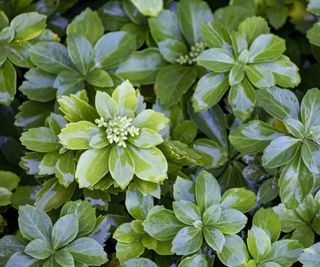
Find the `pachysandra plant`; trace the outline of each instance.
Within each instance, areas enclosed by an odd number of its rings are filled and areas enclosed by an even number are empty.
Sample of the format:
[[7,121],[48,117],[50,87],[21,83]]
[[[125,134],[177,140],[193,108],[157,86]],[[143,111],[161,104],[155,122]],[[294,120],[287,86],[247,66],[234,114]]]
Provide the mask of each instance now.
[[159,267],[165,266],[192,267],[228,266],[233,267],[320,267],[320,133],[320,71],[320,0],[253,1],[226,0],[110,0],[90,1],[0,0],[0,267],[87,267],[92,266]]
[[297,67],[287,56],[283,55],[286,48],[285,44],[285,40],[269,32],[267,21],[260,17],[251,17],[243,21],[239,26],[237,31],[230,32],[218,24],[212,23],[206,25],[202,27],[202,37],[209,48],[201,53],[197,58],[198,64],[212,71],[201,78],[198,83],[195,89],[192,100],[194,109],[198,111],[204,110],[218,103],[230,87],[228,101],[235,115],[243,120],[249,119],[256,102],[255,93],[255,88],[268,88],[277,85],[289,88],[297,86],[300,82],[300,78]]
[[232,144],[240,151],[247,154],[259,153],[263,151],[262,164],[267,168],[281,168],[281,172],[279,181],[280,197],[287,207],[294,208],[298,206],[311,191],[320,171],[320,164],[317,156],[320,150],[319,139],[319,127],[320,123],[317,113],[320,108],[320,90],[315,88],[309,90],[304,97],[300,106],[297,97],[291,91],[275,87],[268,89],[263,89],[259,90],[257,96],[258,104],[275,119],[283,123],[281,127],[276,128],[269,124],[259,120],[254,120],[238,127],[232,131],[229,138]]
[[45,29],[46,25],[46,16],[35,12],[32,12],[21,14],[12,19],[11,23],[4,12],[0,10],[1,23],[0,24],[0,47],[1,51],[0,56],[0,103],[2,104],[9,105],[14,98],[16,92],[17,74],[14,66],[25,68],[30,68],[32,65],[27,50],[31,46],[30,41],[35,39],[40,36]]
[[280,204],[277,206],[273,207],[274,211],[278,214],[281,224],[281,230],[289,235],[290,235],[290,239],[298,240],[304,247],[309,247],[314,243],[315,239],[315,234],[319,235],[320,231],[320,214],[319,210],[320,204],[320,192],[319,190],[315,196],[309,194],[297,208],[293,209],[287,209],[284,204]]
[[167,125],[168,120],[163,114],[147,109],[139,99],[139,94],[129,82],[125,81],[114,90],[111,97],[106,92],[97,91],[95,99],[95,108],[76,95],[66,96],[59,99],[60,108],[69,122],[59,135],[60,142],[67,149],[72,150],[83,151],[77,163],[75,176],[81,188],[90,188],[98,182],[109,173],[113,180],[115,185],[124,190],[133,179],[140,189],[149,188],[151,192],[157,191],[158,185],[167,178],[167,163],[163,154],[156,146],[162,143],[163,139],[158,132]]
[[281,230],[280,225],[279,218],[271,208],[266,209],[259,209],[253,217],[253,227],[248,231],[247,244],[251,259],[247,262],[245,266],[250,267],[259,266],[263,267],[272,266],[278,267],[283,266],[290,266],[296,262],[302,251],[302,245],[298,241],[286,239],[282,240],[276,240],[279,238]]
[[194,187],[194,192],[189,191],[192,186],[192,181],[181,178],[177,178],[174,188],[174,194],[173,211],[166,209],[162,206],[156,206],[149,210],[147,217],[143,224],[145,231],[154,238],[160,241],[172,241],[172,251],[179,255],[189,255],[198,252],[203,245],[205,240],[208,245],[217,252],[219,259],[225,263],[230,256],[229,251],[234,249],[234,245],[241,250],[235,252],[239,261],[230,266],[242,264],[245,259],[246,251],[240,249],[245,247],[243,241],[236,233],[240,232],[246,225],[247,219],[243,212],[249,211],[255,204],[255,194],[242,188],[228,190],[221,197],[220,187],[216,179],[210,173],[203,171],[197,176]]
[[[41,209],[27,205],[19,208],[19,229],[22,237],[8,236],[5,240],[1,239],[0,247],[8,259],[5,265],[7,267],[12,267],[22,263],[27,266],[99,266],[107,262],[108,258],[101,244],[95,240],[93,235],[95,230],[97,220],[95,214],[95,209],[87,202],[69,202],[65,204],[60,213],[60,218],[53,224],[51,218]],[[5,246],[10,243],[15,245],[10,250],[6,250]]]
[[178,3],[178,13],[171,10],[163,10],[157,17],[149,19],[150,33],[157,44],[160,52],[164,59],[170,64],[160,69],[155,82],[156,93],[161,102],[164,106],[169,107],[178,102],[181,98],[191,87],[195,82],[197,78],[197,73],[196,58],[205,48],[205,44],[200,35],[200,26],[204,23],[212,20],[212,13],[207,3],[201,0],[183,0]]

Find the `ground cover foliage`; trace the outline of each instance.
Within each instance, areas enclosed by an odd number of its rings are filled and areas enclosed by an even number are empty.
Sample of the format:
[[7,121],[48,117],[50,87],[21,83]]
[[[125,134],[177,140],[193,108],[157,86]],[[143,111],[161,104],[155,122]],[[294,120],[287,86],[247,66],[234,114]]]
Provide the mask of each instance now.
[[222,0],[214,1],[192,0],[128,0],[68,1],[46,0],[0,0],[0,267],[55,266],[194,267],[229,266],[253,267],[320,266],[320,89],[320,22],[320,0]]

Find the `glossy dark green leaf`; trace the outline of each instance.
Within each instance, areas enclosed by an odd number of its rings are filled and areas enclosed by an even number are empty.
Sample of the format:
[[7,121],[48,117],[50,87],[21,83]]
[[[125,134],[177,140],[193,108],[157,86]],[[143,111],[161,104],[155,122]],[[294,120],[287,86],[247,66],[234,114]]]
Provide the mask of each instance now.
[[9,105],[13,100],[16,92],[16,71],[13,65],[8,61],[6,61],[0,68],[0,103],[5,105]]
[[224,95],[229,87],[228,81],[228,77],[224,74],[209,73],[203,76],[198,82],[192,99],[193,103],[193,107],[196,112],[205,110],[218,103]]
[[205,171],[202,171],[198,177],[197,176],[195,187],[195,193],[197,205],[199,207],[200,211],[201,212],[202,212],[212,205],[215,204],[219,203],[221,199],[221,194],[220,187],[216,179],[209,173]]
[[277,87],[271,88],[258,90],[256,95],[258,104],[260,106],[277,119],[282,120],[289,118],[297,119],[299,110],[299,103],[297,98],[294,93],[286,89],[282,89]]
[[182,95],[187,92],[194,83],[196,79],[197,75],[196,71],[193,67],[177,65],[172,65],[161,68],[157,76],[155,84],[156,90],[156,94],[159,98],[161,103],[166,107],[170,107],[181,99]]
[[188,227],[183,228],[179,231],[175,237],[172,242],[172,250],[178,255],[188,255],[198,251],[201,247],[203,242],[203,235],[201,229],[193,227]]
[[150,84],[154,83],[157,74],[160,68],[165,65],[165,61],[162,58],[157,49],[149,48],[144,50],[132,53],[125,61],[120,64],[116,72],[117,74],[125,79],[129,79],[131,82],[139,84]]
[[203,23],[210,22],[213,18],[211,11],[209,7],[206,2],[199,0],[184,0],[180,2],[179,1],[178,15],[180,27],[185,37],[188,41],[190,45],[193,45],[200,41],[201,41],[200,31],[200,27]]
[[102,36],[104,32],[104,28],[101,20],[98,15],[96,11],[92,11],[90,8],[88,8],[84,10],[84,11],[74,18],[72,22],[68,25],[67,32],[69,34],[73,33],[84,36],[86,38],[94,45],[98,39]]
[[171,210],[166,209],[162,206],[156,206],[150,210],[145,221],[143,222],[144,229],[147,233],[158,240],[163,241],[170,240],[174,238],[179,230],[183,228],[184,226],[175,216]]
[[236,149],[244,153],[251,154],[259,152],[264,150],[269,144],[273,140],[282,135],[278,130],[261,121],[253,120],[248,123],[240,126],[232,130],[229,136],[230,142],[234,145]]
[[42,69],[50,73],[57,74],[63,71],[72,70],[71,64],[72,64],[65,46],[59,43],[53,42],[42,42],[32,46],[29,50],[30,57],[32,62]]
[[282,136],[280,137],[275,139],[265,148],[264,153],[262,159],[263,165],[268,168],[273,168],[284,165],[285,164],[289,162],[294,158],[298,151],[300,146],[300,142],[299,139],[297,139],[287,136]]

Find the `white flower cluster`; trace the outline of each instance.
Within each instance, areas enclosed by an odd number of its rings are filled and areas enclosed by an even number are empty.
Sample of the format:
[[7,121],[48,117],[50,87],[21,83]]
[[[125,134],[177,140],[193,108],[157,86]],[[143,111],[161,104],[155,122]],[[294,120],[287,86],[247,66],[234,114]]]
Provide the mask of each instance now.
[[191,50],[188,54],[184,55],[180,55],[180,57],[176,59],[176,62],[182,65],[187,64],[191,65],[195,63],[196,63],[196,59],[199,55],[199,54],[203,52],[205,48],[205,44],[202,42],[198,42],[200,43],[196,43],[195,45],[191,47]]
[[132,125],[132,118],[128,118],[125,116],[116,116],[115,118],[109,121],[105,121],[102,117],[100,119],[96,119],[95,121],[98,126],[98,127],[102,127],[106,128],[107,138],[110,144],[114,143],[119,146],[122,147],[126,147],[125,139],[126,140],[128,139],[128,135],[133,136],[139,135],[139,129]]

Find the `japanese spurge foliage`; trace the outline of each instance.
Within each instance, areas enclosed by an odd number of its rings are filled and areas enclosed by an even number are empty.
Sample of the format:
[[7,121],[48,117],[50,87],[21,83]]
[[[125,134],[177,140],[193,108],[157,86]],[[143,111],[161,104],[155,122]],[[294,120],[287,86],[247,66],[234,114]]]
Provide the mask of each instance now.
[[235,115],[244,120],[250,116],[253,110],[256,101],[254,88],[267,88],[277,85],[285,87],[293,87],[300,83],[300,78],[297,67],[291,62],[289,58],[283,55],[285,48],[285,41],[279,37],[270,33],[268,25],[264,19],[257,17],[251,17],[242,22],[239,26],[237,31],[230,32],[226,30],[218,24],[210,24],[202,26],[202,33],[203,37],[210,48],[201,53],[197,58],[199,65],[203,66],[212,71],[201,78],[198,83],[193,96],[193,106],[196,111],[207,109],[218,102],[222,98],[226,91],[230,88],[228,99],[230,105]]
[[163,182],[167,177],[167,163],[165,158],[161,151],[155,147],[163,142],[162,136],[158,133],[169,122],[162,114],[152,110],[144,109],[143,103],[139,103],[138,94],[129,81],[125,81],[114,90],[111,97],[107,93],[97,91],[95,99],[95,108],[90,105],[75,95],[68,97],[63,97],[59,100],[60,108],[69,122],[59,135],[59,140],[65,149],[85,151],[80,156],[76,169],[75,176],[79,184],[80,188],[93,186],[109,173],[117,186],[123,189],[131,182],[134,176],[138,179],[137,183],[143,183],[143,181],[156,184]]
[[80,267],[95,266],[116,267],[208,267],[219,266],[242,267],[320,267],[320,71],[320,0],[215,0],[102,0],[96,1],[0,0],[0,267]]

